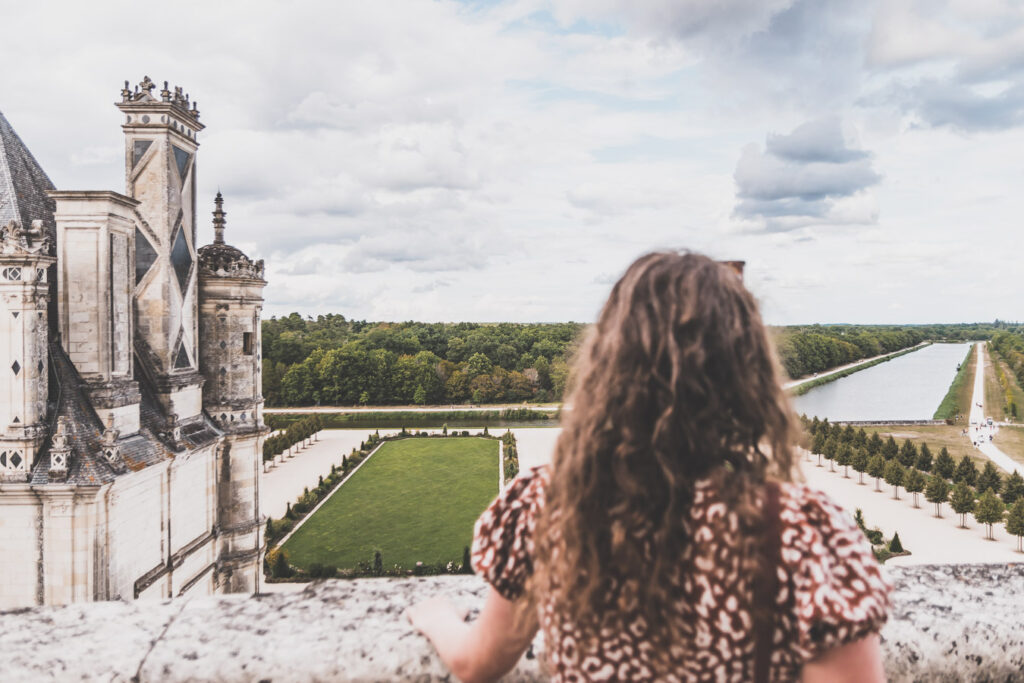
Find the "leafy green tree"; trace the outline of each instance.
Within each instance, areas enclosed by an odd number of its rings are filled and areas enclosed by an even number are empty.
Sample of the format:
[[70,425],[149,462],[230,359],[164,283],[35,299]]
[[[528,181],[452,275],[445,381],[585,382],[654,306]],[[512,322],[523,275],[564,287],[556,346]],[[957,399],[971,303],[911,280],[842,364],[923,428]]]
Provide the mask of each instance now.
[[899,488],[904,479],[904,469],[897,460],[891,460],[885,465],[884,475],[885,481],[893,487],[893,498],[899,500],[898,494]]
[[821,465],[821,458],[824,451],[827,438],[823,431],[819,429],[814,435],[811,446],[811,452],[818,455],[819,460],[818,464]]
[[847,443],[852,445],[856,437],[856,431],[852,425],[847,424],[843,429],[841,434],[839,438],[841,443]]
[[959,481],[955,486],[950,497],[950,504],[954,511],[961,516],[960,528],[966,528],[966,514],[973,512],[975,507],[975,495],[973,490],[963,481]]
[[[823,451],[824,457],[830,461],[830,469],[832,466],[831,462],[835,457],[839,447],[839,439],[836,434],[832,434],[826,441]],[[821,465],[819,457],[819,467]]]
[[935,474],[930,477],[925,492],[926,500],[935,505],[935,517],[941,517],[941,504],[945,502],[949,495],[949,485],[945,479]]
[[880,454],[884,444],[878,432],[873,432],[868,440],[867,446],[869,457]]
[[364,406],[368,405],[369,401],[370,401],[370,397],[368,392],[364,390],[360,393],[359,402],[360,405]]
[[1015,504],[1017,500],[1024,499],[1024,478],[1018,472],[1014,471],[1006,480],[1003,485],[1002,498],[1007,505],[1011,505]]
[[472,379],[481,375],[490,375],[493,366],[489,358],[485,355],[481,353],[474,353],[468,360],[466,370],[467,375]]
[[864,474],[868,467],[869,457],[865,447],[860,447],[855,449],[851,464],[858,473],[859,475],[859,484],[864,485],[863,478]]
[[1016,536],[1018,540],[1017,549],[1019,552],[1023,550],[1022,545],[1022,537],[1024,537],[1024,498],[1018,498],[1014,503],[1010,509],[1005,522],[1007,533]]
[[418,405],[422,405],[426,404],[427,400],[427,395],[425,390],[423,386],[419,385],[415,391],[413,398],[413,402]]
[[908,437],[904,442],[899,451],[898,455],[899,463],[905,467],[912,467],[916,462],[918,457],[918,453],[917,449],[911,440]]
[[867,442],[867,434],[864,428],[862,426],[857,432],[856,436],[854,440],[854,446],[860,448],[865,447]]
[[984,493],[979,497],[976,509],[974,515],[977,521],[987,526],[987,538],[993,541],[993,524],[1002,523],[1005,512],[1005,507],[995,494],[992,489],[986,489]]
[[888,461],[897,458],[899,451],[899,447],[891,434],[882,447],[881,452],[884,458]]
[[933,461],[933,457],[927,443],[922,443],[919,450],[919,454],[915,465],[917,469],[923,472],[931,472]]
[[868,475],[875,479],[876,492],[880,491],[880,479],[884,476],[886,469],[886,462],[884,458],[880,453],[871,459],[868,464]]
[[946,447],[942,447],[934,463],[934,471],[941,477],[948,480],[952,478],[956,467],[956,463],[949,453]]
[[1000,493],[1003,486],[1003,481],[999,473],[992,462],[986,462],[977,481],[977,490],[984,491],[990,489],[997,495]]
[[913,504],[915,508],[919,508],[918,495],[925,489],[926,483],[926,479],[924,474],[915,468],[909,468],[904,479],[903,485],[906,491],[912,494],[913,498]]
[[977,469],[970,457],[965,454],[957,465],[956,469],[953,474],[953,479],[956,484],[962,482],[970,486],[974,486],[978,477]]
[[836,462],[838,465],[843,467],[844,472],[843,474],[844,478],[848,478],[848,470],[853,458],[853,447],[850,442],[845,442],[840,447],[836,457]]

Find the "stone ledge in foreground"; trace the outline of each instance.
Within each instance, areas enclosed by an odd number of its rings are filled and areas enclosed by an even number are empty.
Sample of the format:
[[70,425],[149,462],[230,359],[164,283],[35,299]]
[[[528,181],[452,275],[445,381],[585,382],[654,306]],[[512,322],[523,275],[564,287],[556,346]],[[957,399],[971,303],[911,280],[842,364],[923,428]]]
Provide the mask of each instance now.
[[[3,680],[216,681],[403,680],[452,680],[425,639],[412,631],[402,613],[408,604],[439,594],[460,605],[474,608],[481,604],[487,586],[477,577],[447,576],[402,579],[329,580],[310,584],[304,591],[256,597],[233,596],[158,601],[89,603],[58,608],[36,608],[0,613],[0,642],[4,643],[1,668]],[[892,616],[883,633],[884,656],[890,680],[1016,680],[1024,678],[1024,632],[1019,628],[1024,597],[1024,565],[943,565],[891,568],[896,587]],[[530,652],[505,681],[544,680],[537,660]]]

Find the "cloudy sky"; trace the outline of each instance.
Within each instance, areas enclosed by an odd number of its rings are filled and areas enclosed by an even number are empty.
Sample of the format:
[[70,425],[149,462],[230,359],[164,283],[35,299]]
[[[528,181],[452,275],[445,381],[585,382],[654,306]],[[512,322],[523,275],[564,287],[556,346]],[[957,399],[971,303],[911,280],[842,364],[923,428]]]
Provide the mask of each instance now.
[[269,314],[334,312],[370,320],[591,321],[612,284],[633,258],[655,248],[689,248],[748,263],[747,279],[772,323],[969,321],[1022,318],[1020,290],[1024,160],[1024,4],[995,0],[849,2],[844,0],[439,0],[175,2],[148,16],[133,2],[0,2],[4,28],[0,51],[0,108],[60,189],[123,189],[123,141],[115,102],[124,78],[181,84],[199,104],[205,125],[198,162],[202,243],[213,238],[207,214],[218,187],[225,193],[229,240],[268,263],[267,307]]

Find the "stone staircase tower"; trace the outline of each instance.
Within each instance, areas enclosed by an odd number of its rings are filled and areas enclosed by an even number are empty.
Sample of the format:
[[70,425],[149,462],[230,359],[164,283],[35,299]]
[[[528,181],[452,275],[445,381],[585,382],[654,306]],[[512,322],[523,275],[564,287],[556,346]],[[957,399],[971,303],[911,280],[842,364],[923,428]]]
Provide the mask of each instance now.
[[132,91],[125,82],[118,108],[125,114],[126,195],[138,202],[136,212],[140,219],[134,239],[135,349],[145,372],[153,378],[157,396],[167,412],[185,421],[200,415],[202,378],[198,370],[198,304],[195,259],[196,249],[196,172],[197,134],[203,129],[196,104],[177,86],[172,92],[165,83],[157,98],[153,93],[156,85],[147,77]]
[[203,408],[227,437],[218,459],[218,514],[222,559],[219,576],[223,590],[230,592],[255,592],[258,588],[263,548],[262,529],[263,521],[259,509],[259,493],[262,471],[262,445],[266,429],[262,421],[263,399],[261,389],[261,343],[260,320],[265,282],[263,261],[253,261],[236,248],[224,243],[225,215],[222,196],[218,193],[215,202],[214,220],[215,240],[199,250],[199,344],[200,366],[205,377],[203,388]]

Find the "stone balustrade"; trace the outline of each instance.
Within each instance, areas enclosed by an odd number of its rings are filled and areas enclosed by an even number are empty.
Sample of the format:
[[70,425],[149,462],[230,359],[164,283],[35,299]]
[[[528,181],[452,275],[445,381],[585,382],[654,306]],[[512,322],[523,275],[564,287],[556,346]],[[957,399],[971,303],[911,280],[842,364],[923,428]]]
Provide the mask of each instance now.
[[[270,594],[256,598],[237,596],[185,599],[163,602],[113,602],[82,604],[59,608],[33,608],[0,613],[0,680],[149,681],[263,681],[358,680],[452,680],[426,641],[410,628],[402,613],[407,604],[440,594],[465,607],[479,606],[486,588],[481,579],[464,575],[399,579],[332,580],[313,583],[300,592]],[[884,656],[890,681],[1021,680],[1024,676],[1024,629],[1020,629],[1024,592],[1024,564],[929,566],[891,569],[896,586],[892,616],[883,633]],[[505,681],[543,680],[537,657],[530,651]]]

